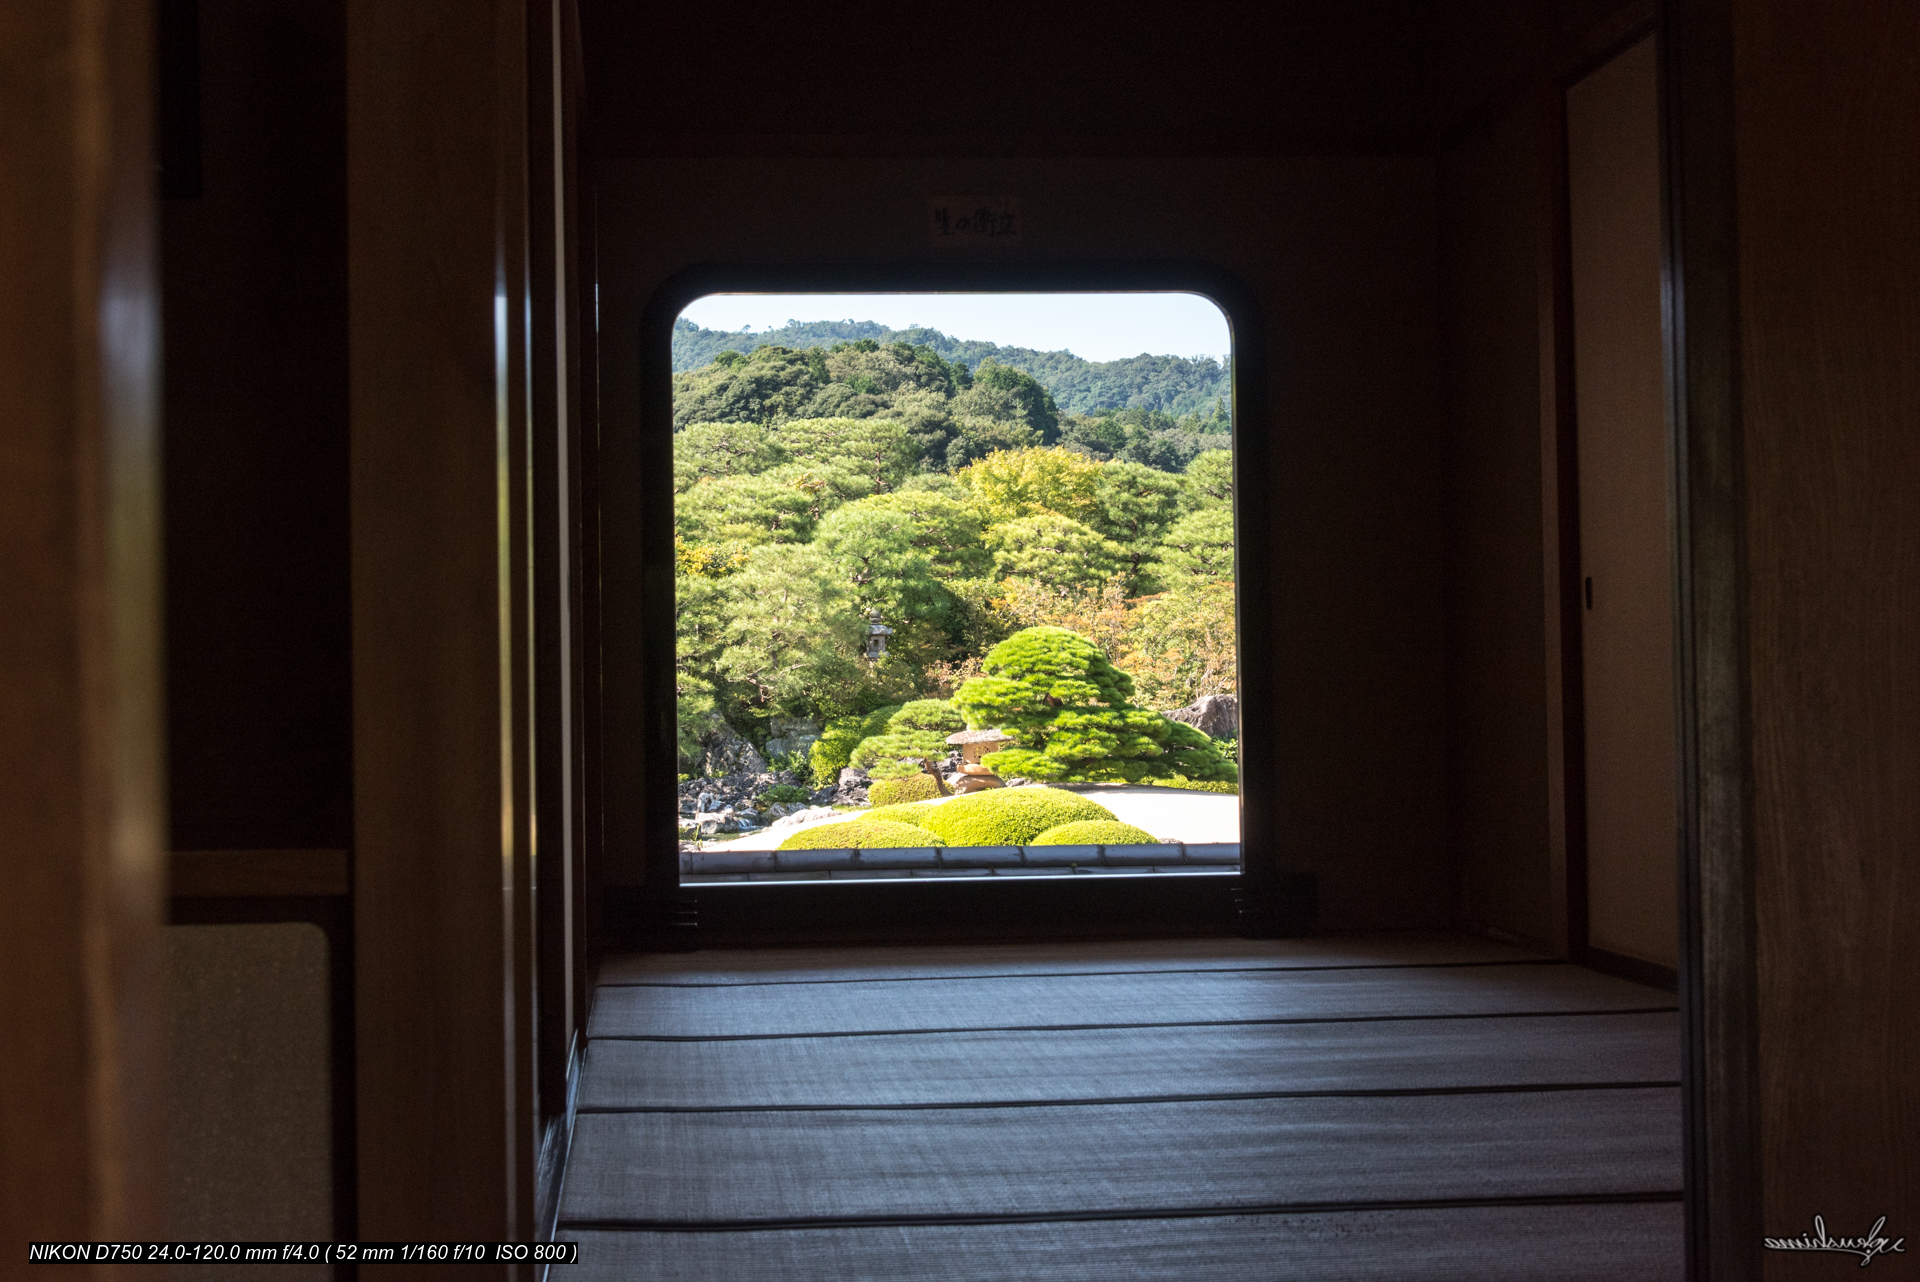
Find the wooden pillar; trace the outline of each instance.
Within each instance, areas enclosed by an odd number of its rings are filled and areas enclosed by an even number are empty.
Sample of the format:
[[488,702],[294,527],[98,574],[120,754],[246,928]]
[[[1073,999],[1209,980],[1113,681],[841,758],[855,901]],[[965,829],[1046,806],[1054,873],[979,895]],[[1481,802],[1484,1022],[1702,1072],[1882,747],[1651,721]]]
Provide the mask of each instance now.
[[[1872,1268],[1913,1270],[1920,1228],[1920,956],[1911,937],[1920,906],[1920,365],[1920,9],[1899,0],[1856,0],[1812,9],[1784,0],[1736,0],[1732,7],[1738,321],[1749,649],[1761,1233],[1776,1238],[1810,1233],[1817,1214],[1833,1236],[1862,1236],[1884,1215],[1884,1237],[1906,1239],[1906,1255],[1875,1259]],[[1846,1257],[1767,1251],[1766,1279],[1826,1276]]]
[[533,771],[527,193],[528,8],[523,0],[350,0],[347,21],[356,938],[360,1236],[370,1239],[527,1239],[533,1234]]
[[19,1262],[27,1240],[163,1237],[164,1013],[159,941],[165,831],[160,718],[157,394],[159,341],[153,258],[150,7],[138,0],[12,0],[0,8],[0,326],[0,820],[6,881],[0,904],[0,1220],[6,1252]]

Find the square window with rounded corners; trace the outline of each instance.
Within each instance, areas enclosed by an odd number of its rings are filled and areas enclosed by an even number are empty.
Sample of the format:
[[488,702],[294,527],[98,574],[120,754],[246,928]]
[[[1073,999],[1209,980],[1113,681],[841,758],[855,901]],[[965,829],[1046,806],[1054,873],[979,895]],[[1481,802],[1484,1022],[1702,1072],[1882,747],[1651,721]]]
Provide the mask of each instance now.
[[1236,408],[1232,322],[1213,299],[1190,290],[712,292],[692,299],[673,317],[669,339],[673,558],[673,772],[679,883],[1237,874],[1241,860],[1240,676],[1234,493]]

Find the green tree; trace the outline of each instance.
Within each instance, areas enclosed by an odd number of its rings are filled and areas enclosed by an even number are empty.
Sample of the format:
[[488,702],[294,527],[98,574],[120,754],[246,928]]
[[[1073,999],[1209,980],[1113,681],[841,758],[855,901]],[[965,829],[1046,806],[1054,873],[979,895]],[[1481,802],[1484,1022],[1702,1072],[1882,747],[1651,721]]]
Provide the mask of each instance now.
[[1221,505],[1199,509],[1183,517],[1168,529],[1162,540],[1158,557],[1164,578],[1171,587],[1183,582],[1231,580],[1234,573],[1234,533],[1232,511],[1228,506]]
[[946,597],[936,580],[932,556],[916,544],[918,528],[909,512],[877,506],[869,499],[842,507],[822,521],[815,544],[858,610],[876,610],[889,622],[928,617],[940,611]]
[[756,423],[696,423],[674,434],[674,468],[676,493],[684,493],[701,479],[757,474],[788,460],[786,452],[763,425]]
[[993,551],[996,570],[1001,576],[1032,579],[1055,591],[1083,590],[1096,586],[1116,574],[1127,561],[1126,550],[1087,526],[1054,512],[1045,512],[996,524],[987,529],[986,544]]
[[1013,736],[1019,746],[1001,750],[988,758],[996,773],[1057,780],[1139,780],[1177,775],[1195,779],[1233,781],[1236,770],[1204,734],[1133,704],[1133,682],[1088,639],[1062,628],[1038,627],[1015,633],[985,656],[983,675],[964,684],[951,700],[973,728],[998,728]]
[[1042,444],[1052,445],[1057,437],[1060,412],[1052,394],[1038,381],[1022,370],[1002,364],[990,357],[980,363],[973,373],[974,389],[988,389],[1005,394],[1017,407],[1022,421],[1037,433]]
[[1067,449],[1055,447],[999,451],[968,466],[960,474],[992,521],[1007,521],[1048,511],[1079,521],[1092,514],[1101,465]]
[[1118,461],[1103,464],[1095,493],[1091,524],[1098,532],[1125,549],[1125,573],[1137,587],[1165,532],[1179,515],[1182,487],[1180,479],[1137,463]]
[[674,375],[674,426],[681,429],[697,422],[746,422],[771,423],[797,416],[828,382],[824,361],[780,346],[763,346],[744,356],[722,352],[722,359],[702,369]]
[[895,489],[912,468],[918,457],[916,446],[903,425],[890,419],[833,417],[790,420],[780,425],[777,435],[779,443],[795,459],[814,466],[844,470],[862,478],[870,492]]
[[803,543],[810,539],[822,507],[817,494],[781,475],[783,468],[758,475],[700,478],[675,503],[676,533],[690,545],[726,545],[749,546],[770,543]]
[[864,638],[864,619],[851,608],[846,591],[813,547],[773,544],[756,549],[743,569],[728,580],[728,619],[723,648],[714,666],[723,679],[741,686],[745,704],[758,716],[845,713],[844,703],[863,682],[857,653]]
[[1183,480],[1183,507],[1189,510],[1231,503],[1233,490],[1233,462],[1231,450],[1213,448],[1198,455],[1187,466]]
[[1117,656],[1133,677],[1142,703],[1161,709],[1183,707],[1204,695],[1234,693],[1237,689],[1237,656],[1234,585],[1228,581],[1211,580],[1142,599],[1129,611]]
[[921,770],[918,764],[902,765],[902,757],[928,757],[938,764],[948,753],[947,736],[966,727],[963,716],[946,700],[924,699],[906,703],[889,717],[882,731],[858,744],[850,756],[850,764],[868,770],[873,778],[899,778]]
[[942,579],[979,576],[991,566],[991,557],[982,542],[986,522],[977,507],[948,493],[912,484],[894,493],[878,494],[843,508],[835,517],[859,511],[899,513],[909,521],[912,546],[928,556],[935,574]]

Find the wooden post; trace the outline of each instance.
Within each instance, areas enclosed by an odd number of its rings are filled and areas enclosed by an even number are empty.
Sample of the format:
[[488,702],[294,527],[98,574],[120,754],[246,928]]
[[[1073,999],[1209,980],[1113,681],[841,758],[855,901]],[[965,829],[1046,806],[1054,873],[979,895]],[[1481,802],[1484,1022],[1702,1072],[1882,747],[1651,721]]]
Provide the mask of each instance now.
[[528,9],[523,0],[353,0],[348,6],[348,133],[356,940],[360,1236],[378,1239],[529,1239],[534,1231],[534,1034],[532,536],[528,367]]
[[20,1262],[26,1240],[163,1238],[164,1010],[160,937],[165,823],[160,711],[158,448],[156,414],[159,339],[153,251],[151,9],[139,0],[12,0],[0,9],[0,149],[8,168],[0,189],[0,658],[0,822],[7,875],[0,913],[0,1180],[4,1249]]

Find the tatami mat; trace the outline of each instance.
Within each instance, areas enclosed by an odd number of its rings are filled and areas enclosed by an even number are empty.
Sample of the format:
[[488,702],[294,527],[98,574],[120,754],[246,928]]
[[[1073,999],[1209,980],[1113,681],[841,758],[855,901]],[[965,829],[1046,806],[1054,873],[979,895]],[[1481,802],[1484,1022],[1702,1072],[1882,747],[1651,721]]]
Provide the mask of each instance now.
[[819,1038],[669,1042],[605,1040],[592,1042],[580,1097],[581,1109],[774,1107],[828,1104],[884,1105],[1309,1091],[1457,1088],[1523,1084],[1678,1080],[1680,1065],[1676,1013],[1513,1018],[1490,1030],[1487,1020],[1411,1021],[1387,1036],[1373,1023],[1079,1030],[1041,1035],[1011,1032],[931,1034],[907,1038]]
[[1086,973],[1147,970],[1232,969],[1248,966],[1334,966],[1448,964],[1536,959],[1538,955],[1504,944],[1449,932],[1411,931],[1264,941],[1223,938],[1004,944],[888,946],[853,949],[787,948],[620,955],[604,959],[600,984],[716,984],[964,977],[993,974]]
[[1682,1207],[1671,1203],[1490,1207],[1009,1224],[828,1227],[779,1232],[574,1232],[564,1235],[580,1243],[579,1263],[564,1269],[569,1282],[1036,1282],[1267,1282],[1296,1278],[1325,1282],[1676,1282],[1682,1275]]
[[1312,1203],[1618,1194],[1680,1188],[1679,1093],[1676,1087],[1498,1095],[1336,1098],[1002,1108],[744,1113],[584,1114],[577,1119],[562,1221],[747,1222],[1172,1210]]
[[964,947],[760,950],[609,959],[594,997],[558,1233],[582,1244],[576,1279],[1324,1279],[1654,1279],[1681,1275],[1678,1019],[1671,994],[1463,935],[1402,933],[1276,941],[1197,940]]
[[1544,964],[1377,970],[1224,971],[940,979],[911,982],[865,981],[840,984],[742,986],[723,989],[607,987],[598,990],[589,1025],[589,1036],[708,1037],[787,1036],[973,1028],[1045,1028],[1294,1019],[1415,1017],[1671,1007],[1672,997],[1657,990],[1567,965]]

